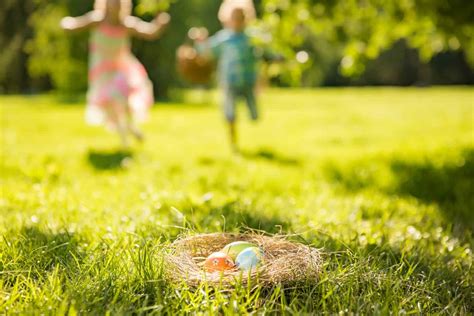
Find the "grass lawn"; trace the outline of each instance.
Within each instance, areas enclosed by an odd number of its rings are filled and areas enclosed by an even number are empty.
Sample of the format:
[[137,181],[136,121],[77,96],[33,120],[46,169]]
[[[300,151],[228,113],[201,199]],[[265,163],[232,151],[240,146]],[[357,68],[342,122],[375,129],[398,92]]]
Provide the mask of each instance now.
[[[241,156],[231,155],[218,106],[194,103],[166,104],[155,107],[145,129],[148,141],[128,152],[118,151],[118,138],[105,130],[84,125],[82,104],[65,102],[54,96],[0,96],[1,124],[0,270],[0,314],[135,314],[148,313],[167,314],[198,313],[209,314],[276,313],[445,314],[472,314],[474,310],[473,232],[474,228],[474,88],[467,88],[389,89],[267,90],[261,97],[263,120],[258,124],[249,123],[244,107],[240,111]],[[324,251],[324,266],[319,280],[296,287],[238,288],[234,291],[217,291],[207,287],[192,289],[165,281],[160,260],[163,247],[182,233],[229,231],[245,231],[248,227],[272,233],[298,233],[297,239]]]

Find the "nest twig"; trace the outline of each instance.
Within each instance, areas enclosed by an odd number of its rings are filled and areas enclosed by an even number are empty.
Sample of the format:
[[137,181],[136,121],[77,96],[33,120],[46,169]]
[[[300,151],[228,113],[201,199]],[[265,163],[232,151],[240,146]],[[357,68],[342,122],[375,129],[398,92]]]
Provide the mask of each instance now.
[[[184,237],[175,241],[170,247],[169,252],[165,258],[167,277],[171,280],[177,282],[185,282],[188,286],[195,287],[205,282],[216,285],[231,286],[237,283],[245,285],[249,283],[272,286],[278,284],[291,284],[301,282],[316,281],[320,272],[321,264],[321,254],[319,250],[302,244],[289,241],[285,236],[268,236],[255,233],[243,234],[215,233]],[[263,265],[257,269],[247,272],[243,272],[238,269],[211,273],[203,271],[202,265],[207,256],[214,252],[221,250],[224,246],[235,241],[248,241],[256,244],[263,249],[264,255]]]

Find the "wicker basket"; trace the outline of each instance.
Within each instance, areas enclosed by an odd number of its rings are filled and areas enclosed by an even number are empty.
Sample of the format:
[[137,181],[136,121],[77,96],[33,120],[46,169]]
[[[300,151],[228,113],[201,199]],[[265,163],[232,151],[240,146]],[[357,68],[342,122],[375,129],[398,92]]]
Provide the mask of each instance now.
[[210,59],[200,55],[197,52],[192,46],[188,45],[183,45],[178,48],[177,54],[177,69],[179,74],[187,81],[191,83],[198,84],[206,84],[210,82],[215,68],[215,63]]

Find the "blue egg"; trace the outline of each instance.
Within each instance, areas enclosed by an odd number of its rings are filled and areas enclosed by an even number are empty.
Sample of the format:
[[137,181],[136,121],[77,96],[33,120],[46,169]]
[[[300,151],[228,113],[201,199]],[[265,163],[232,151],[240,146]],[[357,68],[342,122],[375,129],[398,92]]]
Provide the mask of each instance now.
[[243,251],[238,254],[235,262],[238,268],[242,270],[251,270],[257,268],[259,264],[261,264],[263,260],[263,252],[260,248],[256,247],[250,247],[243,250]]

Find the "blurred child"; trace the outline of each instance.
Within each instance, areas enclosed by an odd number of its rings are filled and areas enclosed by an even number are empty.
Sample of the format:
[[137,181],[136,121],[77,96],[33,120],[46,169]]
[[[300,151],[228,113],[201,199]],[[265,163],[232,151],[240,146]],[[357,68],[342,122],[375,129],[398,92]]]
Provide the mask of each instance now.
[[167,13],[161,13],[150,23],[145,22],[138,18],[131,15],[132,9],[132,0],[95,0],[94,10],[80,17],[64,17],[61,22],[61,27],[68,31],[92,30],[89,47],[90,52],[89,61],[89,86],[87,101],[86,119],[88,123],[95,125],[105,125],[117,131],[124,147],[128,147],[128,135],[133,135],[137,140],[142,141],[144,136],[134,123],[134,121],[143,121],[154,101],[152,84],[143,65],[131,54],[130,36],[134,36],[149,40],[157,39],[171,19]]
[[256,60],[253,47],[244,31],[246,27],[246,17],[243,8],[236,7],[231,10],[230,19],[225,22],[226,27],[213,36],[208,39],[203,36],[199,38],[197,47],[201,54],[207,54],[218,60],[218,80],[223,93],[223,110],[228,124],[231,147],[234,151],[238,150],[237,144],[236,117],[236,103],[239,98],[244,98],[247,104],[250,113],[251,119],[256,121],[259,117],[257,107],[255,95],[255,89],[257,76],[256,69]]

